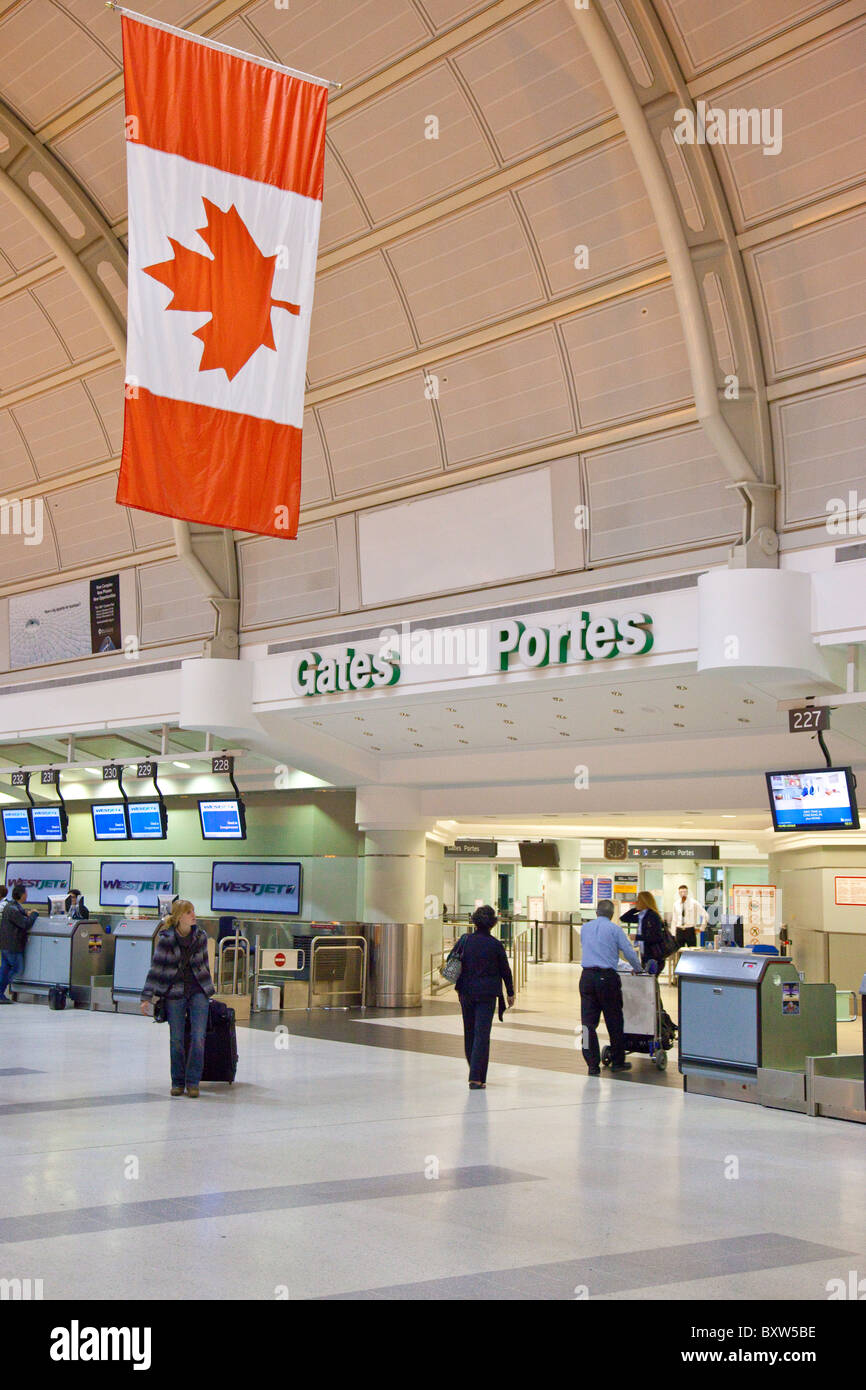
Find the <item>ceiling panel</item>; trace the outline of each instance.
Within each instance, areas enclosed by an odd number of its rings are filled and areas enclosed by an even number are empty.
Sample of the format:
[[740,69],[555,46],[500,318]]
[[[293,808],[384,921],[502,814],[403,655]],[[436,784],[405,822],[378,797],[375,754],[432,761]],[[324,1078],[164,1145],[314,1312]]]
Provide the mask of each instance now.
[[332,492],[324,449],[313,411],[309,410],[304,413],[302,445],[302,465],[301,508],[306,507],[318,502],[331,500]]
[[38,537],[10,534],[2,538],[3,542],[0,546],[0,584],[19,584],[31,578],[40,577],[58,570],[58,558],[53,534],[46,514],[43,521],[41,542]]
[[36,232],[31,224],[13,205],[6,197],[0,199],[0,248],[12,267],[21,273],[51,258],[48,246]]
[[127,207],[123,100],[120,96],[53,143],[52,150],[87,189],[110,223],[126,216]]
[[[353,179],[375,224],[388,221],[416,206],[424,206],[498,167],[472,108],[448,65],[441,62],[330,124],[330,138]],[[438,121],[438,138],[425,138],[429,116]]]
[[387,264],[381,254],[377,252],[317,277],[308,362],[309,380],[314,383],[339,376],[397,356],[415,345],[406,314]]
[[328,141],[325,154],[323,207],[320,234],[320,246],[323,251],[332,246],[368,231],[371,224],[333,153]]
[[438,408],[445,439],[448,463],[452,466],[506,454],[573,433],[575,428],[562,358],[552,327],[519,336],[449,361],[437,369],[439,385]]
[[431,401],[425,397],[426,382],[422,371],[372,387],[345,398],[318,407],[332,468],[337,497],[442,470],[442,458]]
[[339,576],[336,530],[334,521],[300,528],[296,542],[291,543],[268,536],[239,542],[238,551],[241,574],[241,621],[244,627],[276,625],[291,619],[337,611],[339,604]]
[[861,209],[841,217],[803,230],[783,240],[745,254],[755,293],[763,339],[772,378],[817,366],[866,351],[866,267],[862,253],[866,236],[866,213]]
[[489,4],[489,0],[416,0],[416,4],[428,17],[432,25],[437,31],[448,28],[483,9]]
[[110,456],[110,449],[94,407],[82,384],[75,381],[17,406],[12,410],[17,423],[26,440],[40,479],[55,477],[79,467],[104,460]]
[[319,0],[291,0],[291,6],[278,7],[270,0],[263,0],[245,13],[245,21],[263,36],[279,60],[300,70],[341,82],[345,88],[430,38],[430,30],[409,0],[329,0],[326,7]]
[[0,80],[5,98],[31,127],[38,127],[69,105],[81,94],[91,90],[117,72],[116,63],[95,43],[86,30],[69,17],[61,6],[48,3],[44,0],[25,0],[24,4],[14,7],[0,21]]
[[866,56],[866,22],[764,68],[760,75],[708,94],[707,103],[725,109],[765,109],[772,120],[781,112],[781,147],[776,154],[765,154],[762,144],[724,144],[707,146],[717,159],[740,229],[862,181],[866,175],[866,143],[861,136],[866,118],[866,85],[862,79]]
[[[154,548],[161,545],[173,544],[174,537],[172,521],[168,517],[129,507],[128,512],[128,519],[132,528],[135,550]],[[116,478],[113,484],[116,490]]]
[[2,488],[6,497],[15,488],[31,483],[35,480],[35,471],[20,431],[11,412],[0,410],[0,461],[2,461]]
[[181,560],[171,560],[140,566],[137,571],[140,606],[140,638],[142,645],[182,640],[210,635],[213,631],[214,619],[213,610]]
[[67,568],[88,564],[98,564],[113,557],[131,553],[132,538],[126,510],[115,503],[117,476],[112,474],[51,494],[47,500],[58,541],[62,567]]
[[779,473],[784,479],[784,522],[790,524],[815,519],[828,520],[828,505],[832,499],[840,499],[845,510],[849,504],[849,490],[862,495],[864,476],[863,440],[866,433],[866,383],[860,381],[810,393],[793,400],[775,403],[771,408],[771,418],[779,463]]
[[708,5],[705,0],[656,0],[656,6],[672,41],[684,60],[687,75],[691,76],[781,32],[811,16],[831,8],[836,0],[747,0],[726,0]]
[[692,398],[689,366],[675,297],[670,285],[663,285],[569,317],[561,326],[562,337],[567,350],[577,394],[580,429],[587,430],[686,403]]
[[123,368],[119,365],[85,376],[84,382],[98,412],[109,441],[112,457],[119,454],[122,441],[124,392]]
[[74,362],[100,353],[111,345],[98,319],[69,274],[64,272],[51,278],[31,291],[50,319]]
[[29,292],[25,291],[0,301],[0,391],[8,392],[19,386],[40,378],[53,371],[69,365],[69,355],[37,302]]
[[[121,58],[121,31],[120,16],[107,10],[103,5],[94,4],[92,0],[62,0],[62,8],[74,16],[113,57],[119,70]],[[181,3],[177,0],[148,0],[146,11],[148,17],[182,28],[196,16],[208,8],[207,0],[197,0],[195,4]],[[59,8],[61,0],[52,0]]]
[[701,429],[692,427],[586,454],[585,459],[589,504],[591,562],[697,544],[714,539],[737,537],[743,517],[740,504],[729,484],[729,478]]
[[[616,141],[597,151],[577,157],[565,165],[521,186],[515,195],[525,213],[538,248],[554,295],[569,294],[663,258],[663,251],[643,182],[629,147],[624,141]],[[578,268],[575,264],[577,246],[588,248],[588,263]]]
[[392,244],[387,252],[405,293],[420,340],[424,343],[443,339],[545,301],[544,287],[524,230],[510,196],[506,193]]
[[472,92],[504,160],[508,163],[562,138],[573,135],[612,114],[612,107],[604,84],[567,7],[561,0],[548,0],[462,49],[453,60]]

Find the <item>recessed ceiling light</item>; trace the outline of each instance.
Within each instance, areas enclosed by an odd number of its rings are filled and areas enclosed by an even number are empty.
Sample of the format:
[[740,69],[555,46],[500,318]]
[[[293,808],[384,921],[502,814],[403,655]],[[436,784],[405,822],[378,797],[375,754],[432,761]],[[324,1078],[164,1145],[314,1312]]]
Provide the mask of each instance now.
[[401,712],[399,717],[403,718],[407,718],[410,717],[408,713],[402,712]]
[[505,719],[507,720],[503,720],[503,723],[508,726],[513,726],[515,722],[509,719]]
[[571,736],[569,731],[559,731],[559,736],[564,737],[569,737]]
[[503,702],[496,702],[498,708],[507,708],[507,703]]
[[96,776],[101,776],[101,772],[100,769],[89,767],[85,769],[89,773]]
[[614,731],[619,732],[625,732],[624,728],[618,726],[614,726]]
[[750,719],[747,717],[738,716],[738,722],[744,723],[749,723]]
[[563,721],[567,719],[567,716],[560,714],[558,714],[555,716],[557,720],[561,720]]
[[614,713],[620,715],[624,713],[624,710],[621,708],[615,708],[611,711]]
[[175,761],[173,765],[178,768],[186,770],[189,770],[190,765],[184,762]]
[[680,710],[684,709],[686,707],[682,704],[674,704],[674,708]]
[[462,738],[457,741],[461,744],[465,744],[464,745],[468,744],[468,740],[462,739]]
[[412,744],[414,746],[418,748],[424,747],[423,746],[423,744],[416,742]]
[[677,690],[683,691],[687,691],[688,687],[687,686],[678,684],[676,687]]
[[368,737],[372,737],[375,735],[370,731],[363,731],[363,736]]
[[363,722],[364,720],[364,716],[361,716],[355,715],[354,718],[357,721]]
[[465,727],[462,723],[455,723],[454,726],[455,728],[462,729]]
[[507,736],[507,740],[510,741],[518,741],[516,736]]
[[622,690],[611,690],[611,695],[618,697],[622,696]]
[[724,819],[736,819],[736,816],[733,814],[723,814],[722,817]]
[[743,703],[747,705],[754,705],[755,701],[749,698],[744,698]]
[[674,727],[679,728],[684,728],[685,726],[683,723],[679,722],[674,722]]
[[563,703],[564,701],[562,697],[552,697],[553,701],[559,703]]
[[410,726],[407,726],[407,730],[408,732],[412,732],[414,733],[419,731],[415,728]]

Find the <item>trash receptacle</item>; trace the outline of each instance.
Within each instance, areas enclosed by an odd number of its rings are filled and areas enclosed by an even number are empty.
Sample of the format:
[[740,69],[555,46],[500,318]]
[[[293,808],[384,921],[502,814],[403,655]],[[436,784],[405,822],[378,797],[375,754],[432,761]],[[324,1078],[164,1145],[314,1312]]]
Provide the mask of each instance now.
[[366,1000],[367,1006],[383,1008],[420,1008],[422,991],[422,925],[418,923],[366,923],[360,928],[368,944],[368,967]]
[[280,988],[275,985],[264,985],[260,984],[257,988],[256,999],[256,1010],[262,1012],[273,1011],[280,1011]]

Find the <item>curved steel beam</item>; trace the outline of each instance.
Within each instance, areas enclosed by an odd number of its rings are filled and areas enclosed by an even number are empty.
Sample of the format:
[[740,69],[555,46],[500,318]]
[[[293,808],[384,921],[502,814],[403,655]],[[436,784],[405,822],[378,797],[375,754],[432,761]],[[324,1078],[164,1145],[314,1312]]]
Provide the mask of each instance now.
[[564,0],[597,66],[632,150],[650,202],[669,268],[685,341],[698,420],[736,488],[740,491],[745,507],[744,541],[748,542],[760,530],[764,564],[776,551],[775,533],[768,535],[766,521],[775,486],[758,475],[720,408],[716,360],[701,291],[680,208],[665,167],[665,162],[622,56],[592,0],[583,9],[573,0]]
[[[75,283],[102,326],[122,364],[126,355],[126,326],[123,312],[98,274],[98,267],[107,261],[125,284],[127,276],[127,252],[87,194],[58,160],[4,102],[0,101],[0,129],[6,134],[10,148],[0,165],[0,189],[43,239]],[[223,656],[237,655],[238,640],[237,576],[226,594],[195,553],[189,523],[173,519],[176,552],[207,597],[217,616],[211,654]],[[60,196],[83,229],[77,237],[64,226],[48,204],[39,199],[30,180],[33,173],[40,173]]]

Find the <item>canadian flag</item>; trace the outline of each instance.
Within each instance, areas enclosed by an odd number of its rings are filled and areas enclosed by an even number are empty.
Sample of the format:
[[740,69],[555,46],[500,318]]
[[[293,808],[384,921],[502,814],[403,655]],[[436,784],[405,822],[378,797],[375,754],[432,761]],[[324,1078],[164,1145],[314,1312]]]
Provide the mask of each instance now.
[[129,200],[129,302],[124,434],[117,502],[177,518],[288,538],[297,534],[305,374],[322,201],[328,87],[124,15],[123,34]]

